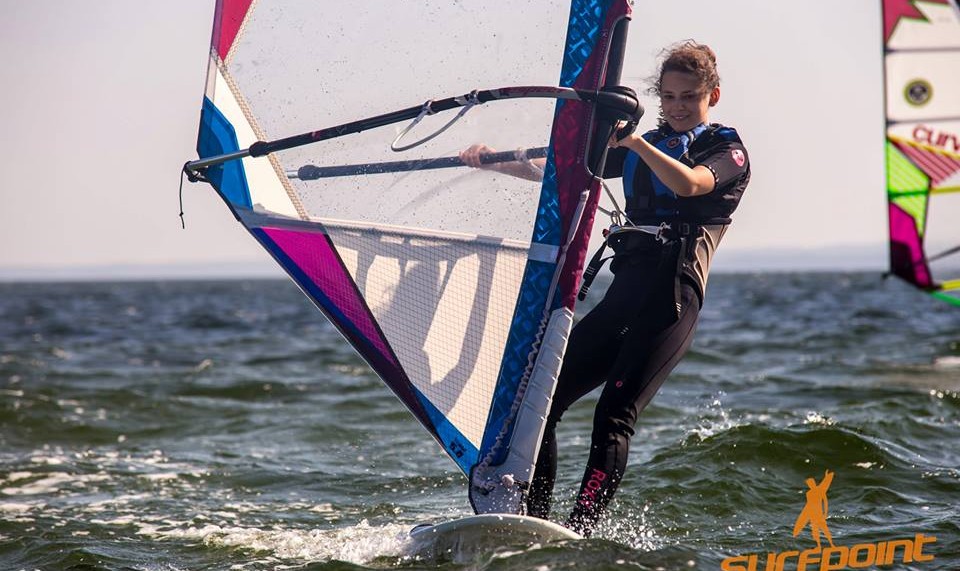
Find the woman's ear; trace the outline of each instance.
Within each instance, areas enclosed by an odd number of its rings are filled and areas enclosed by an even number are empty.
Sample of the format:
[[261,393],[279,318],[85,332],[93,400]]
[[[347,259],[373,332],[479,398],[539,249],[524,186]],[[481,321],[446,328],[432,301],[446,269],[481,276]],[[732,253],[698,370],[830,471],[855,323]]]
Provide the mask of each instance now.
[[719,102],[720,96],[720,89],[717,85],[711,92],[709,96],[709,106],[711,107],[715,106]]

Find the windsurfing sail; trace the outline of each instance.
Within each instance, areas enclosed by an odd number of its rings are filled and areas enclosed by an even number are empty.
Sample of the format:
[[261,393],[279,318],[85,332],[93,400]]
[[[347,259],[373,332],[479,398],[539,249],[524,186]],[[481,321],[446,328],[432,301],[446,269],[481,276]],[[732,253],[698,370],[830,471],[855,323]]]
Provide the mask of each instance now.
[[[371,0],[337,3],[283,0],[218,0],[198,142],[199,160],[186,164],[186,173],[211,183],[233,213],[409,409],[469,479],[470,502],[477,513],[521,513],[523,488],[530,480],[573,314],[573,305],[599,195],[599,180],[591,175],[601,167],[613,119],[594,103],[618,82],[630,9],[628,0],[594,0],[469,3],[434,0],[390,6]],[[514,176],[464,166],[456,154],[476,142],[492,147],[483,162],[510,163]],[[475,88],[542,84],[550,87]],[[431,99],[452,90],[463,95]]]
[[890,273],[943,300],[960,306],[960,11],[957,0],[883,0],[883,24],[886,118],[886,162],[890,248]]

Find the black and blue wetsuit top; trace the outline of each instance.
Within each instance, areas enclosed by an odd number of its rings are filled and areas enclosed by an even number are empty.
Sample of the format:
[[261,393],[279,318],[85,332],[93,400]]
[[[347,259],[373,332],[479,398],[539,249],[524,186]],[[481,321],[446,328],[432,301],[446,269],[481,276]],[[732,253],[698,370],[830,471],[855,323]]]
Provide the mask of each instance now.
[[714,174],[715,189],[709,194],[693,197],[678,197],[657,178],[637,154],[625,148],[610,149],[603,177],[610,178],[622,177],[626,202],[626,214],[634,224],[657,224],[664,222],[682,221],[698,224],[728,224],[750,179],[749,158],[737,132],[732,128],[717,124],[701,124],[687,132],[676,132],[665,123],[658,128],[643,134],[643,138],[666,154],[691,167],[703,165]]
[[[750,180],[749,158],[740,137],[734,129],[718,124],[701,124],[687,132],[677,132],[664,123],[659,128],[643,134],[643,138],[663,152],[690,167],[701,165],[713,172],[715,184],[711,193],[693,197],[678,197],[656,176],[637,154],[625,148],[610,149],[603,174],[604,178],[622,177],[626,202],[624,211],[634,225],[659,225],[666,222],[676,231],[685,230],[674,267],[677,278],[693,283],[702,302],[712,257]],[[613,245],[618,257],[631,259],[633,263],[653,263],[648,251],[646,257],[637,253],[645,248],[620,247]]]

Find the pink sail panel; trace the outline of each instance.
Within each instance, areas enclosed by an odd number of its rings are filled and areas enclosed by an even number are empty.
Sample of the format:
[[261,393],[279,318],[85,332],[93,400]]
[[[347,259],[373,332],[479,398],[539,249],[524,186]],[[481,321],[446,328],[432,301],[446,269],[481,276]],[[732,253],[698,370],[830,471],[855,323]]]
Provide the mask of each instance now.
[[891,251],[891,264],[893,273],[922,288],[932,288],[934,284],[927,265],[919,232],[917,228],[915,219],[896,204],[889,203],[889,216]]
[[[567,229],[579,223],[575,237],[569,245],[558,284],[562,306],[573,310],[582,272],[585,264],[590,237],[600,196],[600,180],[594,180],[585,163],[589,152],[589,133],[583,129],[583,124],[589,124],[594,111],[591,106],[567,101],[555,118],[552,136],[558,181],[558,195],[563,222],[562,228]],[[594,50],[594,55],[586,63],[572,87],[583,89],[594,89],[605,81],[607,54],[610,47],[611,33],[617,22],[631,16],[632,11],[630,2],[612,3],[601,29],[606,31],[600,38]],[[580,221],[573,220],[583,190],[590,192]]]
[[931,187],[936,188],[944,181],[960,172],[960,157],[943,152],[938,152],[934,150],[905,143],[897,142],[896,146],[905,155],[931,179]]
[[313,283],[340,311],[373,346],[377,348],[386,360],[399,368],[399,366],[350,276],[331,247],[325,234],[266,227],[262,229],[304,273]]
[[215,48],[221,60],[225,60],[238,34],[253,0],[220,0],[217,4],[215,16],[212,44]]
[[[884,0],[883,10],[884,22],[884,42],[888,42],[900,20],[904,18],[927,21],[926,17],[915,5],[915,0]],[[943,4],[947,4],[949,0],[924,0],[925,2]]]

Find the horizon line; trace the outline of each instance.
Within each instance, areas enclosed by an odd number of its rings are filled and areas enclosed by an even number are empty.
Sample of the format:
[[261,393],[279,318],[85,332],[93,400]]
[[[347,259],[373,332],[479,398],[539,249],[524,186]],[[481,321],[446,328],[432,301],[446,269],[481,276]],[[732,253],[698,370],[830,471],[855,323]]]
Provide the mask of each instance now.
[[[285,272],[270,259],[232,262],[128,263],[60,265],[14,265],[0,266],[0,282],[57,281],[124,281],[147,280],[272,279],[286,278]],[[841,248],[742,250],[720,252],[711,269],[711,274],[732,273],[772,273],[875,272],[882,273],[887,271],[885,247],[871,246]]]

